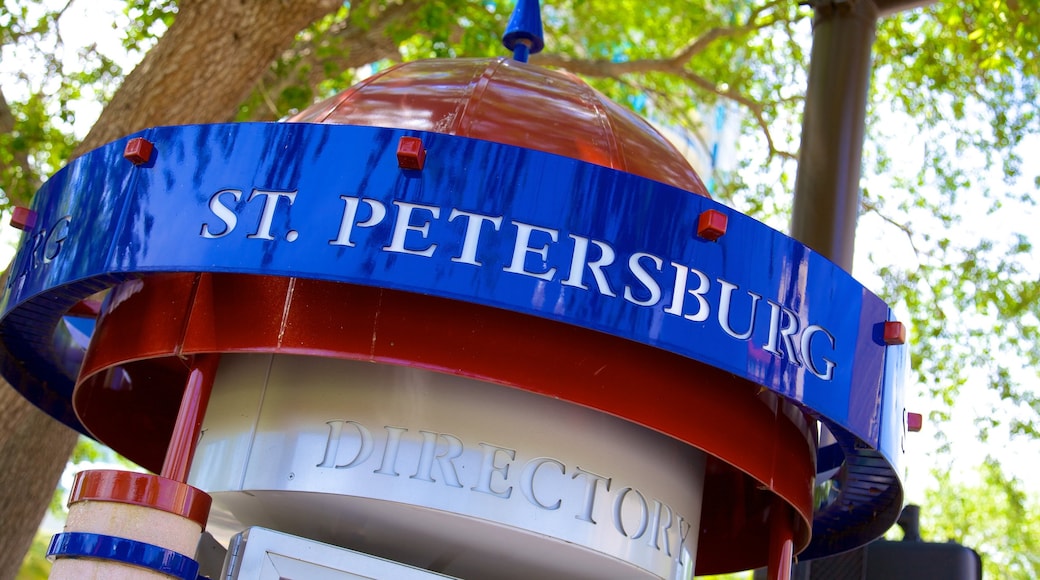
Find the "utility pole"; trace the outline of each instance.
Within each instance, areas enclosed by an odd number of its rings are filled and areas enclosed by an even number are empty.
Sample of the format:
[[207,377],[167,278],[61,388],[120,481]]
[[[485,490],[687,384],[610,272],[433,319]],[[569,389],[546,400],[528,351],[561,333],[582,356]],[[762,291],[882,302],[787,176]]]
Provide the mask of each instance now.
[[[847,271],[852,271],[856,228],[860,204],[860,182],[866,111],[872,67],[871,56],[878,18],[928,4],[935,0],[808,0],[813,10],[813,37],[790,232],[792,237],[802,242]],[[814,576],[850,580],[863,578],[866,546],[834,558],[843,560],[839,567],[817,570],[823,574]],[[799,580],[813,579],[812,560],[795,566],[792,576]],[[837,444],[832,435],[821,424],[820,447]]]

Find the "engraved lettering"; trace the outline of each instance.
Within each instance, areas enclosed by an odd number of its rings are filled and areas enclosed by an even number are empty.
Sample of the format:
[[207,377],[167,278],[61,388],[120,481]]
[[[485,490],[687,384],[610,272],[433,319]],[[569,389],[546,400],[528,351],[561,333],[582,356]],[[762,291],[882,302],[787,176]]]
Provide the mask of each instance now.
[[[256,232],[245,236],[250,239],[255,239],[274,240],[271,230],[274,216],[279,200],[283,197],[287,199],[290,206],[294,203],[297,193],[296,191],[271,191],[254,189],[246,203],[251,201],[259,196],[264,198],[264,203],[261,212],[260,218]],[[293,240],[287,237],[288,241]]]
[[[343,215],[341,220],[337,237],[328,244],[349,247],[355,247],[355,243],[350,239],[354,226],[368,228],[372,227],[382,222],[387,212],[385,205],[378,201],[366,198],[362,199],[341,195],[340,197],[345,203]],[[357,216],[360,203],[367,205],[369,209],[369,217],[357,223]]]
[[[327,439],[323,460],[316,467],[344,469],[353,467],[367,460],[372,452],[373,445],[371,433],[364,425],[354,421],[346,421],[334,420],[325,422],[329,425],[329,435]],[[336,464],[343,435],[343,425],[348,425],[356,431],[359,443],[358,448],[353,457],[344,464]]]
[[57,257],[61,250],[64,243],[68,237],[69,233],[69,225],[71,221],[71,216],[65,216],[57,221],[52,227],[47,237],[42,252],[42,261],[46,264],[51,262]]
[[682,562],[687,552],[684,548],[690,532],[692,525],[680,515],[676,513],[677,528],[679,532],[679,545],[677,549],[676,558],[676,562]]
[[652,513],[652,517],[649,528],[651,532],[647,539],[647,545],[657,550],[661,550],[660,540],[663,535],[664,550],[667,556],[672,556],[670,532],[673,528],[673,516],[671,508],[658,500],[655,499]]
[[544,465],[549,464],[555,465],[559,470],[562,475],[566,475],[566,468],[564,464],[557,460],[549,457],[540,457],[528,461],[521,474],[520,485],[521,490],[525,498],[533,505],[542,509],[549,510],[556,510],[560,508],[562,504],[562,499],[558,499],[552,504],[546,504],[539,500],[535,492],[535,480],[539,471]]
[[586,477],[584,498],[582,510],[579,514],[575,515],[575,519],[588,522],[594,524],[598,523],[593,519],[593,514],[595,497],[599,482],[604,482],[605,491],[609,491],[610,487],[611,479],[582,469],[576,466],[572,479],[576,479],[579,477]]
[[406,248],[406,239],[409,232],[418,233],[420,238],[428,239],[430,220],[425,220],[419,225],[412,225],[412,213],[418,211],[429,212],[433,219],[438,219],[440,214],[440,207],[397,201],[392,202],[399,207],[390,244],[382,249],[386,251],[409,254],[426,257],[431,257],[437,247],[437,243],[430,243],[421,248]]
[[803,332],[801,339],[801,344],[803,356],[808,370],[816,376],[824,380],[831,380],[833,376],[833,372],[836,364],[827,358],[821,358],[824,364],[824,370],[821,371],[812,354],[813,337],[818,333],[822,333],[827,339],[832,350],[835,348],[835,338],[825,329],[817,325],[809,325]]
[[[681,316],[693,322],[702,322],[708,319],[710,312],[710,306],[705,297],[710,287],[710,279],[704,274],[698,270],[673,262],[670,264],[675,268],[676,273],[671,305],[665,309],[665,313]],[[684,315],[684,301],[687,293],[697,299],[698,307],[696,313]],[[692,272],[700,280],[697,289],[687,290],[688,274]]]
[[648,257],[655,266],[657,271],[660,272],[663,266],[663,260],[660,258],[651,254],[639,252],[634,254],[630,257],[628,262],[630,271],[644,287],[648,291],[649,295],[646,299],[641,300],[636,298],[631,287],[626,285],[624,293],[625,300],[641,306],[652,306],[658,303],[661,299],[661,289],[658,283],[642,265],[641,260]]
[[[583,289],[588,289],[583,280],[586,264],[591,271],[596,282],[599,293],[613,297],[617,295],[611,289],[604,273],[603,268],[613,263],[615,259],[615,253],[612,247],[603,242],[571,234],[570,236],[575,242],[569,275],[567,279],[562,282],[562,284]],[[590,242],[600,250],[600,257],[592,261],[587,261],[588,246]]]
[[738,333],[731,328],[730,315],[732,296],[733,291],[739,286],[718,278],[718,281],[722,287],[718,313],[718,321],[723,330],[730,336],[739,340],[746,340],[750,338],[754,330],[755,315],[757,304],[761,296],[749,291],[747,292],[751,299],[750,313],[748,317],[748,330],[742,333]]
[[477,249],[482,226],[486,221],[491,223],[495,231],[499,230],[502,220],[501,216],[494,217],[462,211],[454,208],[448,218],[449,223],[461,216],[465,218],[466,227],[463,244],[459,255],[450,259],[454,262],[463,263],[478,266],[483,266],[476,258]]
[[511,496],[512,486],[508,486],[503,490],[499,491],[492,488],[492,476],[496,473],[500,474],[503,481],[507,480],[510,463],[508,462],[501,466],[497,465],[496,460],[498,452],[503,452],[511,460],[515,460],[516,450],[504,448],[482,442],[478,444],[484,449],[477,484],[471,490],[507,499]]
[[[547,281],[552,280],[556,272],[556,267],[547,267],[549,242],[537,247],[531,247],[531,235],[535,232],[548,235],[551,242],[558,242],[558,230],[538,227],[513,220],[511,223],[518,229],[511,263],[503,271],[530,276]],[[532,253],[540,257],[542,261],[542,271],[534,271],[526,269],[527,256]]]
[[[793,340],[793,336],[798,330],[798,320],[795,313],[771,301],[766,300],[770,307],[770,320],[768,341],[763,349],[783,359],[784,353],[778,348],[781,346],[785,347],[792,364],[801,365]],[[784,323],[780,325],[783,318]]]
[[[419,431],[423,438],[417,469],[417,472],[409,478],[423,481],[436,482],[432,475],[432,465],[436,462],[446,485],[459,488],[463,487],[459,480],[453,461],[463,454],[463,444],[458,438],[450,434],[429,432],[430,431]],[[435,454],[437,446],[438,439],[443,439],[448,447],[440,454]]]
[[396,469],[396,464],[402,436],[408,429],[390,426],[383,426],[387,433],[387,441],[379,468],[373,472],[377,474],[392,476],[400,476]]
[[223,237],[232,232],[235,228],[238,220],[237,215],[233,210],[222,203],[220,198],[224,194],[230,194],[236,203],[241,201],[242,191],[234,189],[226,189],[217,192],[211,197],[208,206],[210,210],[223,224],[223,228],[216,232],[212,231],[208,223],[203,223],[200,234],[204,238],[214,239]]
[[44,250],[47,231],[46,228],[33,237],[30,251],[31,261],[31,266],[27,270],[32,270],[40,267],[43,263],[42,254]]
[[[646,532],[648,525],[648,505],[643,495],[638,491],[630,487],[626,487],[619,491],[615,499],[613,511],[615,528],[623,536],[633,539],[638,539]],[[636,529],[636,533],[629,533],[626,529],[624,523],[624,512],[630,510],[624,510],[625,500],[629,495],[634,493],[636,500],[636,506],[639,511],[639,524]]]

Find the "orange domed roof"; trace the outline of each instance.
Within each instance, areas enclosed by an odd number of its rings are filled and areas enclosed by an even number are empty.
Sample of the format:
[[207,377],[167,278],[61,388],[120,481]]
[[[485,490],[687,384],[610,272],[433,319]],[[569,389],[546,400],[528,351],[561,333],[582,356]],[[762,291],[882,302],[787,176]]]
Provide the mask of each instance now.
[[684,157],[643,119],[616,104],[572,74],[552,70],[504,58],[485,59],[444,59],[413,61],[380,72],[340,94],[315,105],[289,119],[293,122],[344,124],[420,130],[486,140],[556,154],[628,172],[706,196],[707,189]]

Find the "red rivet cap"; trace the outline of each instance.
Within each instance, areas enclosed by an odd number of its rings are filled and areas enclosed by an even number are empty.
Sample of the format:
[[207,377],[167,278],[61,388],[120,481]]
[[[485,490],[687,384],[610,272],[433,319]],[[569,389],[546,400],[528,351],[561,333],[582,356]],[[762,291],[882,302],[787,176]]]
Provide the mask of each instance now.
[[136,137],[128,141],[124,150],[124,157],[135,165],[140,165],[146,163],[151,157],[154,147],[151,142],[141,137]]
[[697,233],[699,237],[711,241],[715,241],[726,233],[728,218],[726,214],[715,210],[706,210],[699,215],[698,226]]
[[920,413],[907,412],[907,428],[909,432],[917,432],[921,431],[923,424],[923,417]]
[[23,231],[32,229],[35,225],[37,220],[37,214],[35,211],[22,207],[15,207],[13,210],[10,222],[12,226]]
[[397,154],[398,161],[400,169],[413,170],[422,170],[424,165],[426,153],[421,139],[416,137],[401,137],[398,145]]
[[887,321],[884,323],[883,334],[883,342],[887,345],[900,345],[905,344],[906,338],[906,332],[905,327],[901,322],[895,321]]

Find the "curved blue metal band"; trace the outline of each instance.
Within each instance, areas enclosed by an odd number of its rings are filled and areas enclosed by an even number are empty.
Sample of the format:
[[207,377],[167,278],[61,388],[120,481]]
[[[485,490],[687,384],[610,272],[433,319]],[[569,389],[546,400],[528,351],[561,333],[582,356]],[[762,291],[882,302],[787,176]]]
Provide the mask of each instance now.
[[[826,554],[863,543],[863,529],[892,524],[901,508],[902,394],[906,349],[881,341],[882,324],[892,317],[889,308],[844,271],[796,241],[718,203],[639,176],[528,149],[441,134],[366,127],[292,124],[234,124],[156,128],[138,134],[156,145],[150,163],[135,167],[122,158],[125,139],[86,154],[55,175],[35,198],[36,225],[26,236],[10,272],[0,320],[0,372],[30,400],[60,420],[82,431],[70,405],[76,363],[63,360],[69,332],[56,332],[69,306],[116,283],[152,272],[220,272],[309,278],[403,290],[506,309],[603,332],[663,349],[731,372],[798,403],[832,429],[845,455],[842,503],[820,510],[818,534],[829,536]],[[420,137],[428,154],[423,171],[402,171],[395,154],[402,136]],[[698,219],[708,209],[728,215],[726,234],[714,243],[697,236]],[[848,532],[850,519],[858,519],[859,531]]]
[[55,558],[88,558],[112,561],[146,568],[184,580],[194,580],[198,579],[199,563],[180,553],[153,545],[128,539],[94,533],[66,532],[57,534],[52,538],[47,551],[47,556]]

